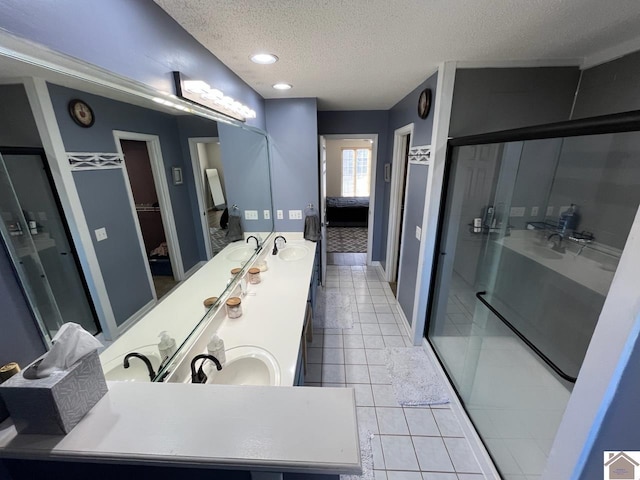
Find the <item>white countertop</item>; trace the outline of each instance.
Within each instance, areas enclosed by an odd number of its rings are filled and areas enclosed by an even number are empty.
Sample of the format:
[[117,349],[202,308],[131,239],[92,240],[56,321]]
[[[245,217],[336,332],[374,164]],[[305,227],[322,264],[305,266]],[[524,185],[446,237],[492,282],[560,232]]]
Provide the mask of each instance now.
[[361,467],[353,389],[305,387],[263,387],[115,382],[108,382],[109,392],[67,436],[33,435],[17,435],[10,419],[0,424],[0,457],[27,459],[81,461],[116,461],[124,463],[179,465],[218,468],[241,467],[247,470],[273,470],[281,472],[338,473],[358,473]]
[[[266,245],[264,254],[270,270],[261,273],[262,282],[249,288],[254,294],[243,298],[243,317],[236,319],[220,318],[220,312],[210,324],[224,340],[227,349],[240,345],[257,345],[269,351],[280,364],[282,386],[272,387],[216,385],[197,385],[186,383],[108,382],[109,391],[69,434],[64,436],[18,435],[10,419],[0,425],[0,457],[15,458],[173,465],[219,468],[336,474],[347,473],[359,474],[361,465],[353,388],[292,387],[298,355],[316,244],[302,239],[301,234],[286,233],[287,245],[306,245],[310,255],[300,260],[288,262],[271,255],[272,244]],[[220,264],[221,259],[204,266],[160,304],[102,355],[102,363],[130,351],[159,329],[165,328],[188,312],[202,309],[202,298],[209,295],[211,268]]]
[[[610,266],[611,261],[605,264],[601,261],[599,262],[590,257],[587,251],[579,255],[568,250],[562,254],[558,254],[556,258],[547,258],[538,254],[536,249],[542,248],[554,253],[545,243],[541,245],[538,239],[539,232],[527,230],[512,230],[511,235],[498,240],[499,243],[513,251],[532,260],[553,271],[601,295],[606,296],[614,276],[615,268]],[[604,269],[603,266],[613,268],[613,270]]]

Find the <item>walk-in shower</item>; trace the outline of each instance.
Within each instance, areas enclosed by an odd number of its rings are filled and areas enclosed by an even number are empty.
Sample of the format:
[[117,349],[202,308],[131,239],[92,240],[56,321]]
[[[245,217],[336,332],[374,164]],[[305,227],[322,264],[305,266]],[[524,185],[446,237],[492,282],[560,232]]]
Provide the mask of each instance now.
[[640,131],[634,115],[621,115],[451,140],[448,157],[435,271],[426,335],[450,378],[485,445],[503,476],[526,479],[541,474],[601,311],[640,201]]

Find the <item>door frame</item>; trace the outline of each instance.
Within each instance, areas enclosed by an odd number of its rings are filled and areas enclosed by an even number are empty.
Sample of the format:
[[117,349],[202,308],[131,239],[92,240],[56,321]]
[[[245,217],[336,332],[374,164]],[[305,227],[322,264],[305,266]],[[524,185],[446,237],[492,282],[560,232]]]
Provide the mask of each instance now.
[[144,259],[149,282],[153,295],[154,301],[158,300],[150,268],[140,225],[135,207],[135,203],[126,165],[126,161],[120,140],[129,140],[145,142],[148,152],[162,220],[174,278],[178,282],[184,280],[184,270],[179,245],[178,238],[165,170],[161,149],[159,136],[126,131],[114,130],[113,133],[117,151],[123,158],[122,174],[126,185],[132,214],[139,241],[139,247]]
[[369,202],[368,221],[367,244],[367,250],[366,265],[372,265],[372,257],[376,198],[376,185],[378,158],[378,134],[364,133],[360,134],[335,134],[319,135],[327,140],[372,140],[371,149],[372,150],[371,159],[370,191]]
[[219,137],[190,137],[188,140],[189,149],[191,160],[193,174],[195,183],[195,187],[199,211],[202,212],[202,216],[200,217],[203,236],[205,247],[206,261],[210,260],[212,257],[212,253],[208,222],[207,217],[207,211],[205,205],[205,197],[202,185],[201,183],[202,179],[198,177],[200,170],[200,165],[197,144],[202,143],[210,143],[219,142]]
[[401,184],[404,177],[405,171],[408,166],[404,159],[406,148],[405,137],[409,134],[409,148],[411,147],[414,135],[414,122],[394,130],[394,140],[392,162],[391,186],[388,229],[387,234],[387,247],[385,265],[385,271],[386,281],[391,282],[395,279],[399,281],[399,272],[396,271],[400,253],[398,248],[400,241],[399,230],[401,223],[404,219],[400,216],[400,208],[402,201],[401,196],[404,190]]

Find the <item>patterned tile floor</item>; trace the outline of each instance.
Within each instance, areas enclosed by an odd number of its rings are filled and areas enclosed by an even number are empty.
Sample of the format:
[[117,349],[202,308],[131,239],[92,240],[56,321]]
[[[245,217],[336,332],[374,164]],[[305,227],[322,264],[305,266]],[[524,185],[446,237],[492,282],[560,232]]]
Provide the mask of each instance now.
[[305,380],[308,386],[351,387],[355,388],[358,420],[361,429],[369,430],[376,435],[372,440],[375,480],[485,480],[479,466],[453,410],[447,405],[428,407],[402,407],[395,400],[383,354],[384,347],[411,346],[398,312],[396,300],[388,284],[378,276],[377,269],[364,266],[328,265],[326,290],[334,289],[352,296],[351,308],[357,321],[352,329],[314,329],[314,337],[308,352],[308,368]]

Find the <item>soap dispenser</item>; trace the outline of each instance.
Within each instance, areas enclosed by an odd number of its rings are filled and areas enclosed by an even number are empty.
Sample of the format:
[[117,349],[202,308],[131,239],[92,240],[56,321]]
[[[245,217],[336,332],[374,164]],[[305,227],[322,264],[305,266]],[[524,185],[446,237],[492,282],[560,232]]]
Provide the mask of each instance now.
[[165,359],[169,358],[175,354],[177,350],[176,346],[176,342],[174,338],[170,337],[167,331],[163,331],[159,334],[160,340],[158,347],[162,363]]
[[214,356],[219,361],[222,366],[224,366],[226,359],[225,349],[224,345],[224,341],[215,333],[211,338],[207,346],[207,350],[209,354]]

